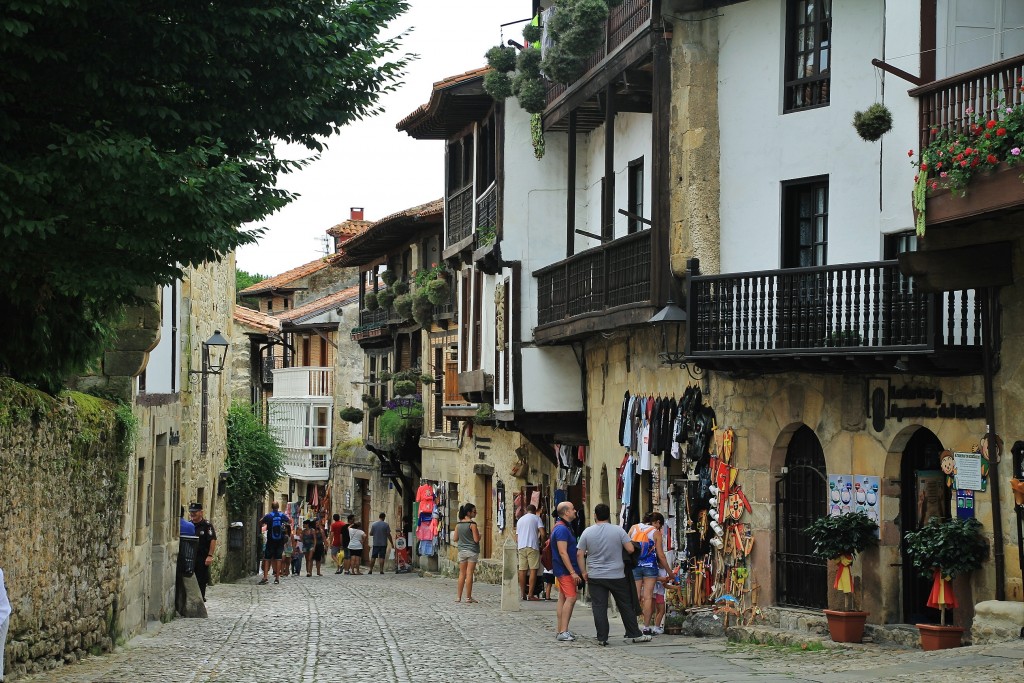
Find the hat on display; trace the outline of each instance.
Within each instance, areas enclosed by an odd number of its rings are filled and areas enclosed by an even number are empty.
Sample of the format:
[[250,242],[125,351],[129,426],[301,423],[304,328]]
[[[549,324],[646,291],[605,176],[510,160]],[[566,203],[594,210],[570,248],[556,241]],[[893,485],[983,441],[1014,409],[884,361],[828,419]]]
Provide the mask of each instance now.
[[203,504],[196,502],[189,504],[189,512],[195,512],[203,510]]

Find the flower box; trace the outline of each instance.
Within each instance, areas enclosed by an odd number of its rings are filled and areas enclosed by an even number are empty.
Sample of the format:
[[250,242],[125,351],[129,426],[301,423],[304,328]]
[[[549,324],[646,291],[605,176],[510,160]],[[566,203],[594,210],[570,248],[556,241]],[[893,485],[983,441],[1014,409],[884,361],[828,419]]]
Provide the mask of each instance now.
[[964,196],[940,185],[938,189],[929,191],[925,201],[925,220],[928,227],[982,217],[993,212],[1016,208],[1024,208],[1024,181],[1020,178],[1024,172],[1024,167],[1011,167],[1002,162],[991,173],[975,176],[967,188]]

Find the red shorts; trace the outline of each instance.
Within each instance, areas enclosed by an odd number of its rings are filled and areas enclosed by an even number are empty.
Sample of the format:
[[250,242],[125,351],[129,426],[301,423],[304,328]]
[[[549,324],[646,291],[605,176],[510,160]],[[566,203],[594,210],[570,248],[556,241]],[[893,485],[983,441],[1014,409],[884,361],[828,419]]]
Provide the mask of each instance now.
[[555,577],[558,584],[559,590],[565,597],[575,598],[577,595],[577,587],[576,580],[569,575]]

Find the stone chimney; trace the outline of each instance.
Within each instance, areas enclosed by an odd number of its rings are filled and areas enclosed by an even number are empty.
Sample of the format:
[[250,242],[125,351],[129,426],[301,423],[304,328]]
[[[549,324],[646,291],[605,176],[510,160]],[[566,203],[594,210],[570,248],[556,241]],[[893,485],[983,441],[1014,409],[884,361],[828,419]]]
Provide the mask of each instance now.
[[350,220],[355,221],[364,221],[364,211],[363,207],[350,207]]

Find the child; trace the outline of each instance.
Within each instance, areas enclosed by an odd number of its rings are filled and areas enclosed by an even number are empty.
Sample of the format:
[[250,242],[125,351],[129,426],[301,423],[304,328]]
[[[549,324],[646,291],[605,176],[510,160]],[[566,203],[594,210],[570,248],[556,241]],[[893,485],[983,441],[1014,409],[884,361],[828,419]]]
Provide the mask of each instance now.
[[279,564],[280,568],[280,572],[282,576],[288,576],[291,572],[292,558],[291,526],[285,523],[282,527],[282,536],[285,540],[282,552],[282,558]]
[[664,620],[666,613],[666,584],[670,581],[670,576],[663,568],[659,568],[659,574],[656,581],[652,595],[654,604],[654,623],[652,630],[654,634],[659,635],[664,634]]
[[302,535],[297,523],[293,529],[292,540],[292,573],[297,576],[301,573],[303,556],[302,539]]
[[544,595],[544,600],[551,601],[551,591],[554,584],[554,575],[552,570],[544,567],[542,574],[543,589]]

